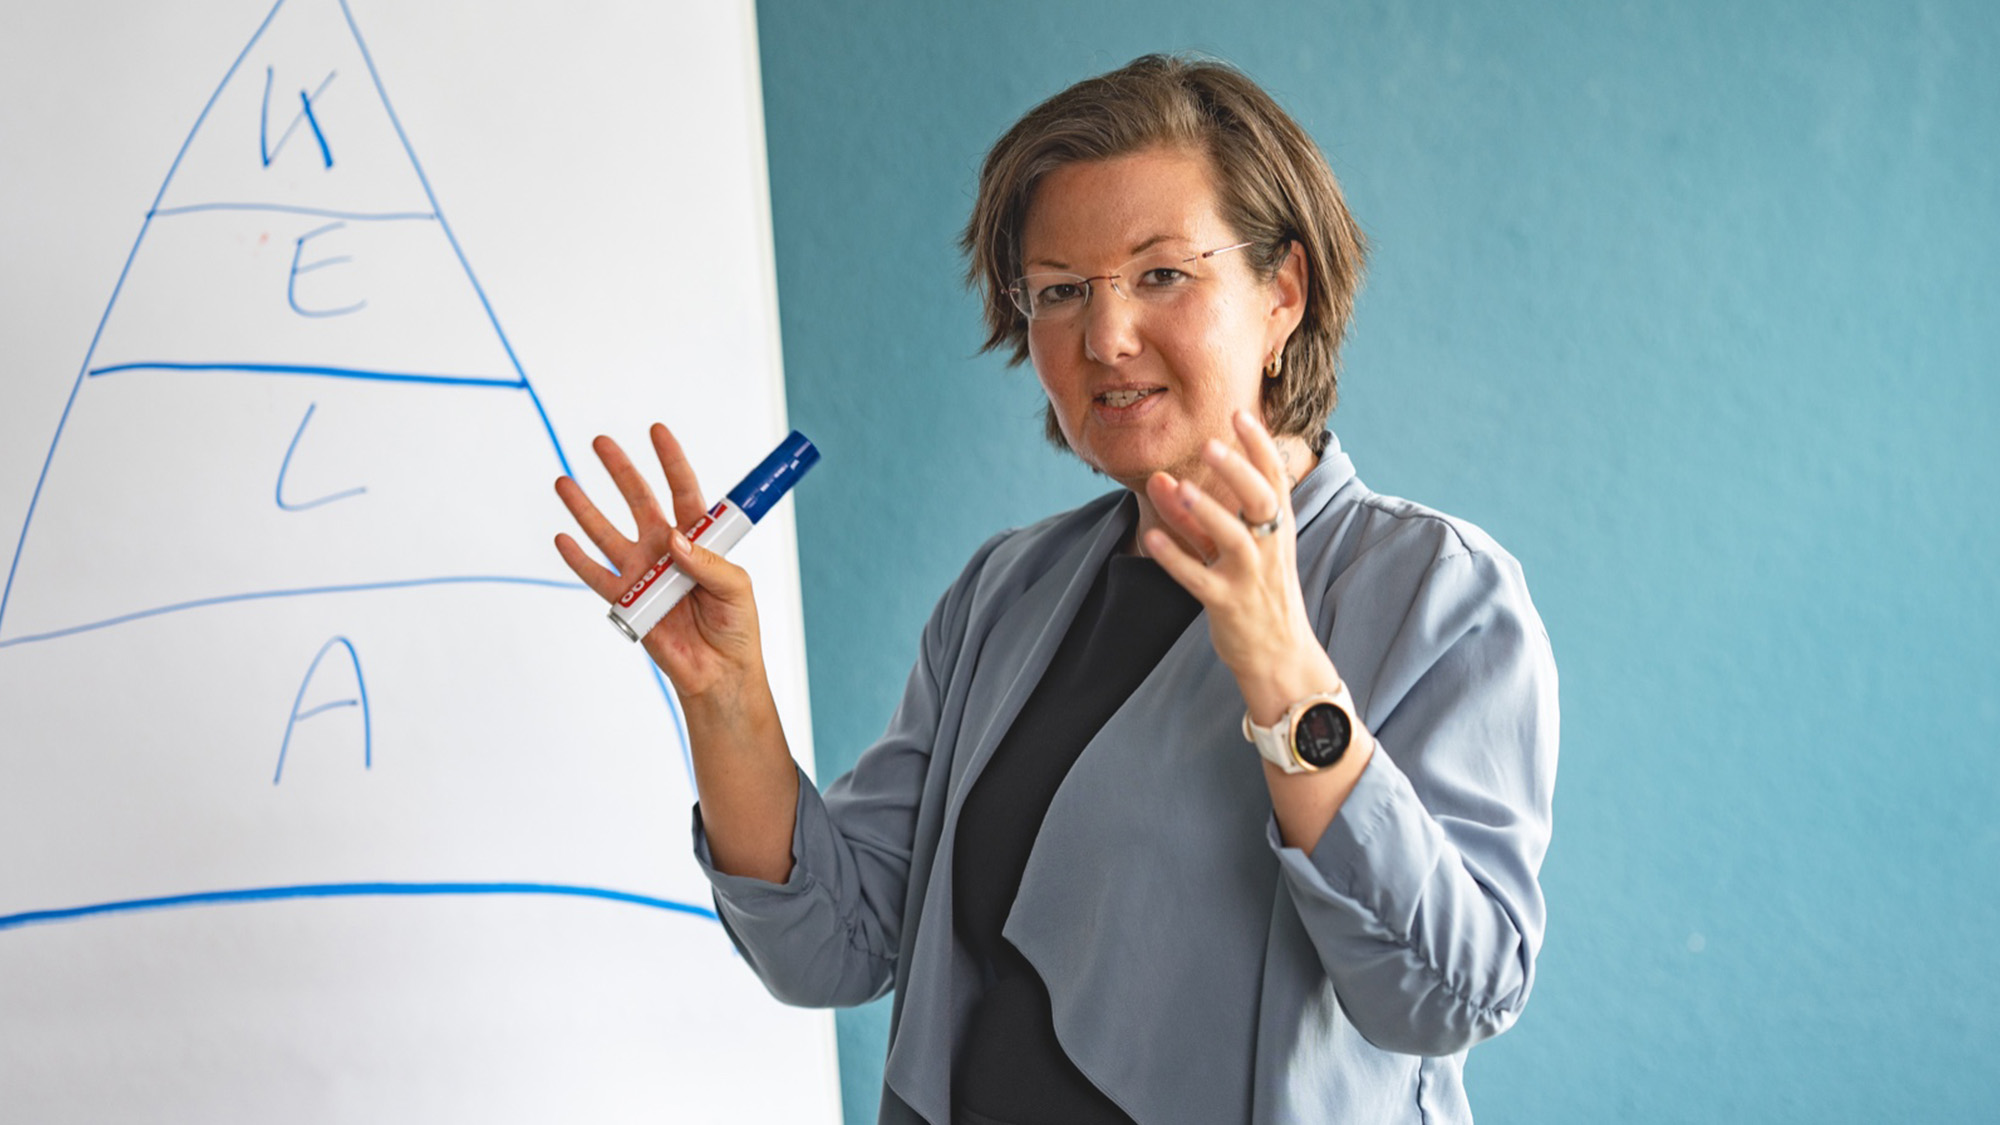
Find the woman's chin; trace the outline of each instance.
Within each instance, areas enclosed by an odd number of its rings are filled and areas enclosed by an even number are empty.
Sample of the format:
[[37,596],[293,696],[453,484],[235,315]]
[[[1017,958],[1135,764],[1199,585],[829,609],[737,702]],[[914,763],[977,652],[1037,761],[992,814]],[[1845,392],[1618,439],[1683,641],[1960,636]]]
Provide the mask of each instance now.
[[1157,473],[1163,471],[1174,473],[1174,467],[1148,461],[1140,462],[1102,464],[1086,460],[1086,465],[1099,475],[1104,477],[1134,493],[1144,496],[1147,490],[1147,482]]
[[1142,435],[1127,432],[1096,435],[1079,453],[1085,463],[1098,473],[1134,490],[1142,490],[1147,479],[1160,470],[1184,476],[1199,464],[1199,443],[1188,449],[1187,443],[1160,439],[1166,435]]

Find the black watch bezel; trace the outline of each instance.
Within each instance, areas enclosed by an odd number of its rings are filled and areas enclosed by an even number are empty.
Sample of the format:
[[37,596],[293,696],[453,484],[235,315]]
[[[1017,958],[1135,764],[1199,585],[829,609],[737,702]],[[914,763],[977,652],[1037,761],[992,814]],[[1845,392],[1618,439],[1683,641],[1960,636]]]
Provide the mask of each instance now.
[[1300,713],[1291,730],[1291,746],[1293,755],[1298,762],[1314,770],[1325,769],[1337,763],[1352,744],[1353,722],[1346,709],[1330,702],[1320,701]]

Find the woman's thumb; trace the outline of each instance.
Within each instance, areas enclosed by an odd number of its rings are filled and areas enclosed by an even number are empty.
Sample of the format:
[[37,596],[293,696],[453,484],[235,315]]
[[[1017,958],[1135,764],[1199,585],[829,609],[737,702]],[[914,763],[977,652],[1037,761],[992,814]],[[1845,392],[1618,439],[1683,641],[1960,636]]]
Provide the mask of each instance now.
[[701,587],[728,600],[734,601],[748,590],[748,575],[741,568],[729,563],[725,557],[688,539],[683,533],[676,529],[671,532],[670,547],[676,565]]

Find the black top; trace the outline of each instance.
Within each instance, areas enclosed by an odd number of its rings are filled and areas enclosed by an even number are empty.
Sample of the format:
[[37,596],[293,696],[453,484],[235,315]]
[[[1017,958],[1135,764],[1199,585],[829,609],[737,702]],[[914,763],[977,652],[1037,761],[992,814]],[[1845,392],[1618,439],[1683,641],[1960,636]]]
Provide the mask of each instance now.
[[1130,1118],[1075,1067],[1056,1038],[1049,994],[1035,970],[1001,934],[1032,847],[1056,791],[1085,746],[1142,682],[1200,610],[1200,604],[1150,559],[1113,555],[1094,581],[1044,675],[983,770],[961,811],[953,857],[954,922],[960,939],[980,962],[986,989],[972,1013],[956,1062],[954,1112],[960,1125],[1026,1125],[1043,1122],[1130,1125]]

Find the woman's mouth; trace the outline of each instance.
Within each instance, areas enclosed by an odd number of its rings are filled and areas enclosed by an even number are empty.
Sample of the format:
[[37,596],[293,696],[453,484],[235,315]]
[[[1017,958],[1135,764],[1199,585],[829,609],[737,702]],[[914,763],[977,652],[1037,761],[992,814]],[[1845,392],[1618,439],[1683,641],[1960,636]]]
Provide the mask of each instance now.
[[1123,389],[1108,391],[1096,396],[1095,401],[1115,409],[1128,408],[1163,390],[1165,388],[1146,388],[1144,389]]

